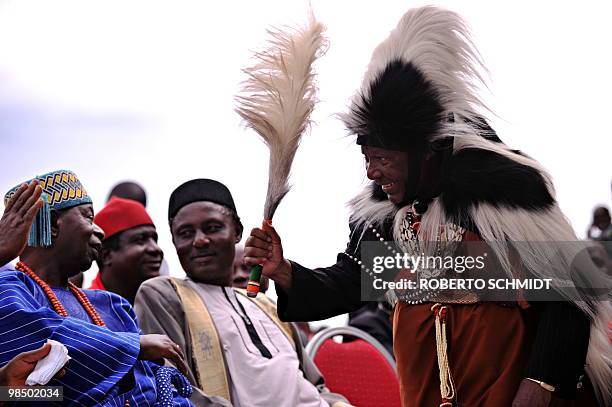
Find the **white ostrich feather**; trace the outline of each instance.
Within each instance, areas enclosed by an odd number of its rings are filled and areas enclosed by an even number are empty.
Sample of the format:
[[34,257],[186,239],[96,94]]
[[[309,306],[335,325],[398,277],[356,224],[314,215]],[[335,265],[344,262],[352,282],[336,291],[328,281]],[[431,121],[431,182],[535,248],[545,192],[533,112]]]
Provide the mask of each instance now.
[[[436,88],[445,114],[454,114],[457,119],[477,121],[492,113],[480,95],[481,91],[487,88],[488,71],[484,65],[480,54],[474,45],[468,25],[457,13],[432,6],[426,6],[408,10],[386,39],[375,48],[363,79],[361,88],[353,97],[353,104],[360,105],[363,97],[368,99],[371,85],[391,62],[398,60],[413,64]],[[350,124],[353,120],[350,114],[339,114],[344,121]]]
[[279,203],[291,187],[288,182],[291,166],[302,136],[309,126],[309,118],[316,102],[317,89],[314,81],[313,62],[323,53],[326,42],[323,36],[324,26],[316,20],[311,12],[308,24],[304,27],[269,30],[270,38],[265,49],[254,54],[254,64],[243,71],[249,76],[242,84],[241,92],[236,98],[238,104],[236,110],[248,127],[252,128],[263,140],[270,150],[268,189],[264,209],[264,219],[271,220]]

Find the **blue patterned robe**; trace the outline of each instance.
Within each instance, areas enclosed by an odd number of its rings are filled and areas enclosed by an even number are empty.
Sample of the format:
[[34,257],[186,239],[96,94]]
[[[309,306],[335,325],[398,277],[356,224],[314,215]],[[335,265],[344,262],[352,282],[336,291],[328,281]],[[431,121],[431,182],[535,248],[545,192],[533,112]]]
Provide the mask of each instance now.
[[[65,367],[67,374],[60,379],[52,379],[48,386],[63,386],[64,398],[62,405],[82,405],[123,406],[128,399],[131,406],[154,406],[157,399],[155,372],[160,366],[154,363],[137,359],[140,349],[140,332],[132,306],[123,298],[107,291],[83,290],[107,326],[99,327],[94,324],[74,295],[67,289],[53,288],[55,293],[69,314],[67,318],[60,317],[53,309],[42,289],[29,277],[18,271],[1,271],[0,276],[0,366],[4,365],[19,353],[39,348],[50,338],[62,343],[67,347],[71,359]],[[174,404],[182,406],[192,406],[190,402],[174,392]]]

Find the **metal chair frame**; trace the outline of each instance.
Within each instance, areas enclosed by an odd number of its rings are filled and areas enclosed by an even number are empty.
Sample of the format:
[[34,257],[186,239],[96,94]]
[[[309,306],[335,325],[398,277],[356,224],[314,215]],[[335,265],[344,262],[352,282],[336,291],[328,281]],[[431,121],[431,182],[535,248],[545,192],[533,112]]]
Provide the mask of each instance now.
[[345,336],[352,336],[364,340],[376,348],[385,358],[396,374],[397,372],[396,362],[393,357],[384,347],[379,341],[367,333],[357,328],[349,326],[345,326],[343,327],[333,327],[327,328],[317,333],[308,343],[305,349],[306,354],[313,360],[314,360],[315,355],[319,348],[326,340],[340,335]]

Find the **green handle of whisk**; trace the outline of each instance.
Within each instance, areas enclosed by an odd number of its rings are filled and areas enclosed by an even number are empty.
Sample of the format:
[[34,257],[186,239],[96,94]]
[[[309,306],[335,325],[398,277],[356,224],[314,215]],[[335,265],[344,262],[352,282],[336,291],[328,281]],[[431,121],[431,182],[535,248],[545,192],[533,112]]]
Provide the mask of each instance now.
[[256,297],[259,292],[260,288],[260,280],[263,268],[263,265],[255,265],[251,267],[249,279],[247,286],[247,296],[252,298]]

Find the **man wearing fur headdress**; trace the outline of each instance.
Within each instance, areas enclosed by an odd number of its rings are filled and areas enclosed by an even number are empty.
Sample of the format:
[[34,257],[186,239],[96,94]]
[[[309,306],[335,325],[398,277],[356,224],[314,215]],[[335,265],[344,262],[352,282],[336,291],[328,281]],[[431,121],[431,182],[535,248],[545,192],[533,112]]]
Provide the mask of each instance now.
[[[351,234],[347,250],[339,254],[335,266],[311,270],[284,258],[280,238],[272,226],[253,229],[244,249],[247,264],[263,264],[263,274],[276,281],[279,315],[286,320],[319,320],[360,308],[362,273],[371,273],[362,260],[362,242],[385,241],[402,246],[439,239],[440,230],[453,231],[457,241],[508,242],[494,249],[503,271],[512,277],[515,263],[534,276],[572,281],[569,271],[572,257],[537,250],[535,242],[577,241],[575,234],[556,203],[550,177],[536,161],[504,145],[482,117],[488,111],[477,94],[482,65],[464,22],[456,13],[432,7],[408,10],[388,38],[375,49],[361,86],[343,120],[361,147],[371,185],[352,201]],[[609,303],[572,299],[558,302],[486,302],[470,292],[464,299],[423,296],[409,301],[400,298],[394,309],[394,347],[404,406],[547,406],[557,402],[572,405],[586,369],[601,402],[607,406],[612,399],[610,345],[602,335],[601,324],[610,315]],[[511,257],[509,247],[513,242],[528,242],[512,248],[518,256]]]

